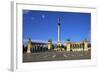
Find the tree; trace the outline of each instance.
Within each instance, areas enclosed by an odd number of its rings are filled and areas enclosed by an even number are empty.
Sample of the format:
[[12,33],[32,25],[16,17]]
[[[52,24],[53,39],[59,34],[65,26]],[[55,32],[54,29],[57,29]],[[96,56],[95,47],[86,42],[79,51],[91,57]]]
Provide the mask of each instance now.
[[27,46],[24,46],[23,44],[23,53],[26,53],[27,51]]
[[52,43],[52,40],[50,39],[47,41]]
[[67,41],[69,42],[70,40],[68,37]]
[[52,43],[52,49],[56,48],[55,47]]
[[85,42],[89,41],[87,39],[87,38],[85,38]]

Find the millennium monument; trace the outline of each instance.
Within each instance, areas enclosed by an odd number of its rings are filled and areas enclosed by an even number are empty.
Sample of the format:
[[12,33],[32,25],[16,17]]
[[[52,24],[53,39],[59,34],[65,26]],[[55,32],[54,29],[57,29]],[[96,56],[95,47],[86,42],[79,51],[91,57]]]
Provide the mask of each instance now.
[[23,62],[34,62],[43,61],[47,61],[62,60],[73,60],[77,59],[75,60],[80,59],[91,59],[91,44],[86,38],[84,41],[76,42],[71,42],[70,39],[67,39],[65,43],[63,44],[61,41],[61,26],[60,17],[58,17],[58,23],[57,21],[58,30],[57,28],[58,37],[57,35],[58,40],[57,43],[53,43],[51,39],[48,39],[50,40],[44,42],[42,41],[35,41],[33,40],[32,42],[31,38],[28,39],[27,44],[25,47],[23,44]]
[[71,42],[69,38],[65,43],[67,45],[63,45],[61,42],[61,28],[60,17],[58,17],[58,25],[57,23],[58,27],[58,43],[57,44],[53,44],[52,41],[53,40],[48,40],[48,42],[37,42],[31,41],[30,37],[27,43],[27,47],[26,45],[27,49],[27,53],[37,52],[48,51],[52,50],[53,51],[87,51],[91,49],[91,45],[90,42],[89,42],[85,39],[84,41],[76,42]]

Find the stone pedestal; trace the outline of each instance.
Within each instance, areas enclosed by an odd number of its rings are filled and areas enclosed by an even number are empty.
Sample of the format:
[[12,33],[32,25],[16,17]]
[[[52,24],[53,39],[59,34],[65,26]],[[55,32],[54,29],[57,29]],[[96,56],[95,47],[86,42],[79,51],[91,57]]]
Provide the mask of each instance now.
[[61,42],[59,40],[58,45],[59,46],[61,46]]

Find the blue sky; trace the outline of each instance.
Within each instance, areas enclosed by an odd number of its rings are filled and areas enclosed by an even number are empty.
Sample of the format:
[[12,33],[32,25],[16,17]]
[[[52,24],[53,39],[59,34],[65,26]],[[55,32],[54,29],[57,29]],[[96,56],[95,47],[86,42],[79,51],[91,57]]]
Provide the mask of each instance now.
[[43,11],[27,10],[23,10],[23,40],[28,40],[26,39],[31,38],[33,40],[45,40],[52,39],[52,41],[57,41],[57,37],[58,33],[57,35],[58,23],[58,17],[60,17],[61,29],[61,41],[64,41],[62,42],[66,41],[67,38],[70,38],[71,41],[81,41],[85,39],[86,37],[90,42],[91,34],[91,14],[89,13],[85,13],[69,12],[63,12],[47,11]]

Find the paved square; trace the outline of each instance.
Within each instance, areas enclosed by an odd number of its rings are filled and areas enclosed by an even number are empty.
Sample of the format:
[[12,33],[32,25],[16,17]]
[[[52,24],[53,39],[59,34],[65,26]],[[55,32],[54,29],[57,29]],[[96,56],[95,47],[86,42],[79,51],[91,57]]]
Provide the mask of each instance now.
[[35,53],[31,53],[27,54],[29,53],[24,53],[23,56],[23,60],[24,64],[26,62],[33,62],[46,61],[52,61],[65,60],[76,60],[87,59],[91,59],[91,52],[89,51],[83,51],[77,52],[79,51],[75,52],[61,51],[59,52],[55,51],[57,52],[53,51],[51,52],[45,52]]

